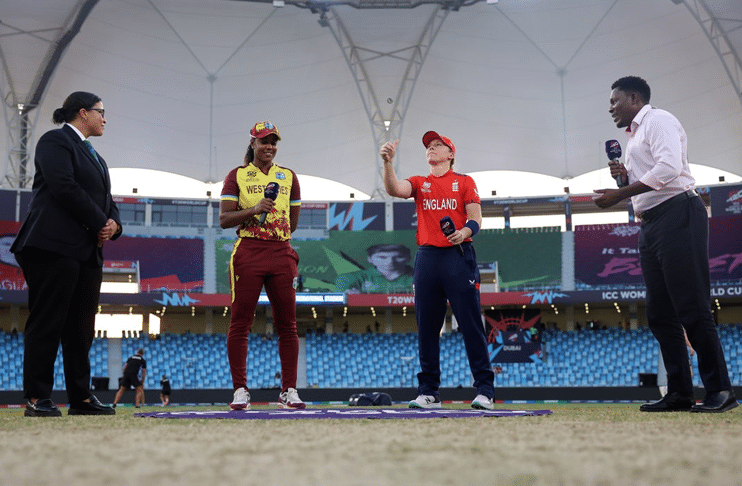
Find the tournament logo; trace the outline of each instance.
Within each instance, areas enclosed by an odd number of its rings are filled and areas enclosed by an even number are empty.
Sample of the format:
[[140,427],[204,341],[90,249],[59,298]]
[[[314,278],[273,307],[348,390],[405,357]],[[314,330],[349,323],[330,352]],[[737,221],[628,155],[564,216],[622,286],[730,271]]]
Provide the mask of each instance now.
[[276,179],[283,180],[287,179],[286,178],[285,174],[282,172],[276,172],[275,177],[276,175]]
[[739,191],[730,191],[727,198],[726,202],[729,203],[742,202],[742,190],[737,190]]
[[162,299],[153,299],[153,301],[164,306],[189,306],[199,302],[199,300],[191,298],[187,293],[183,293],[182,296],[176,292],[169,294],[166,292],[162,292]]
[[431,192],[431,184],[429,181],[425,181],[422,186],[421,188],[421,192]]
[[530,305],[542,304],[545,303],[552,304],[555,298],[569,297],[569,294],[558,293],[551,291],[537,291],[534,292],[523,294],[524,297],[531,297]]
[[485,331],[487,335],[488,349],[490,363],[517,362],[531,362],[538,363],[542,361],[542,345],[540,320],[541,316],[540,310],[492,310],[485,311]]
[[627,226],[619,226],[611,231],[610,235],[624,237],[628,237],[636,235],[640,231],[640,227],[636,225],[635,226],[631,226],[625,225]]

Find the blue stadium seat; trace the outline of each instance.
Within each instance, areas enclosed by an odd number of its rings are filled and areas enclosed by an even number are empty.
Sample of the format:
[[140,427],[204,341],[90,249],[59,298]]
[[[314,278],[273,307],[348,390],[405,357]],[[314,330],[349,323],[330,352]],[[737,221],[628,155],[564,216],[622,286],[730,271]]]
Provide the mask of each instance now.
[[[547,330],[543,334],[545,354],[543,363],[501,363],[504,373],[496,376],[496,386],[637,386],[638,373],[655,373],[657,368],[658,352],[656,343],[649,330],[643,329],[628,331],[618,329],[570,332]],[[306,337],[307,379],[309,385],[325,388],[342,387],[398,387],[415,386],[418,364],[416,335],[412,333],[399,334],[337,334],[331,335],[311,334]],[[148,365],[146,389],[159,389],[160,376],[167,375],[175,387],[232,388],[227,357],[225,335],[187,334],[177,335],[165,333],[157,340],[151,341],[142,335],[122,338],[122,353],[125,358],[134,354],[139,347],[144,347]],[[248,339],[248,383],[250,387],[269,388],[276,386],[275,373],[281,367],[275,338],[264,341],[261,336],[251,334]],[[471,386],[472,380],[461,334],[445,334],[441,338],[442,387]],[[10,339],[9,333],[0,333],[0,366],[10,372],[0,378],[0,388],[4,390],[22,390],[22,366],[23,342],[21,338]],[[726,325],[718,327],[733,384],[739,387],[742,383],[742,357],[737,344],[742,337],[742,327],[738,325]],[[92,376],[108,376],[108,339],[96,338],[90,350]],[[64,389],[63,363],[60,349],[55,366],[55,389]],[[693,359],[694,385],[701,386],[696,359]]]

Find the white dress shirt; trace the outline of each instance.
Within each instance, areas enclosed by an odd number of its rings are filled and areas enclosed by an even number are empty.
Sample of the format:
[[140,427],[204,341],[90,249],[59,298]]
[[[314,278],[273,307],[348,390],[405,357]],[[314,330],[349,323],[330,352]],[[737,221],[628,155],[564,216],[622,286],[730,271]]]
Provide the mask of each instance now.
[[655,190],[631,197],[634,210],[638,215],[674,196],[695,188],[695,180],[690,173],[687,157],[687,136],[682,126],[675,116],[664,110],[658,109],[647,104],[637,114],[627,129],[628,139],[625,162],[630,183],[639,181]]
[[73,129],[80,137],[83,141],[87,140],[83,134],[73,125],[69,123],[65,123],[65,125],[66,125]]

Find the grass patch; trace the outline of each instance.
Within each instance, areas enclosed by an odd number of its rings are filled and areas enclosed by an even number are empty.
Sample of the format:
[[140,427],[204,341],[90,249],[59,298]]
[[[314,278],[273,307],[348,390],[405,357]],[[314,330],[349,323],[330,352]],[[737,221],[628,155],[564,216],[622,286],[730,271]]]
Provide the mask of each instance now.
[[[300,485],[561,485],[735,485],[742,484],[742,413],[708,414],[673,413],[667,414],[639,413],[637,404],[498,404],[497,408],[554,410],[550,416],[492,418],[388,420],[353,419],[301,420],[261,420],[159,419],[134,417],[134,412],[163,410],[159,407],[120,407],[113,417],[66,417],[51,419],[24,418],[22,409],[0,409],[0,468],[3,485],[62,484],[90,481],[105,485],[177,484],[181,485],[218,484],[262,485],[286,483]],[[187,407],[208,410],[216,407]]]

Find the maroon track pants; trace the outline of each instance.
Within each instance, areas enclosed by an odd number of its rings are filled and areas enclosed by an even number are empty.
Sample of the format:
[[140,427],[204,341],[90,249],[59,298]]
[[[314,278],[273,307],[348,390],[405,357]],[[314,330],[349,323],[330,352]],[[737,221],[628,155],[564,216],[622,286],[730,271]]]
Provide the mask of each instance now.
[[299,257],[288,241],[268,241],[251,238],[241,238],[235,244],[232,254],[229,268],[232,302],[230,323],[227,339],[227,349],[234,389],[247,386],[246,380],[247,338],[252,325],[261,290],[264,285],[272,308],[281,364],[282,390],[296,387],[299,344],[296,323],[296,298],[295,289]]

